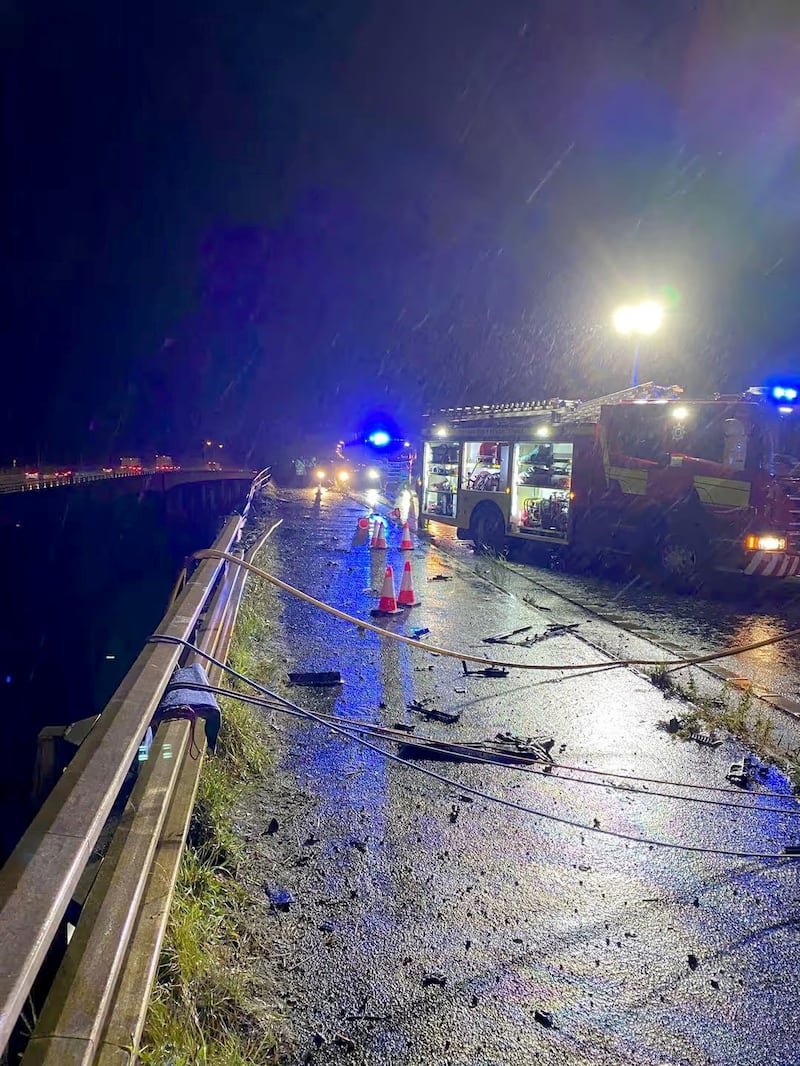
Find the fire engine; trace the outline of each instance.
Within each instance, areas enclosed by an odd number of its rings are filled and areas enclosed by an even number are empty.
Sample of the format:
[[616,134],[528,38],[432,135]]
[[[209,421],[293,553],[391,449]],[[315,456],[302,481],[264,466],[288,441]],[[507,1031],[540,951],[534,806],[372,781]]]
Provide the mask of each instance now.
[[420,487],[420,517],[456,527],[458,537],[499,552],[512,540],[547,544],[577,567],[620,560],[660,570],[677,583],[694,584],[711,570],[739,570],[747,574],[780,577],[800,576],[800,469],[784,458],[778,466],[781,438],[799,395],[795,388],[753,388],[740,395],[688,400],[678,386],[660,387],[650,383],[588,401],[553,400],[448,409],[425,418]]

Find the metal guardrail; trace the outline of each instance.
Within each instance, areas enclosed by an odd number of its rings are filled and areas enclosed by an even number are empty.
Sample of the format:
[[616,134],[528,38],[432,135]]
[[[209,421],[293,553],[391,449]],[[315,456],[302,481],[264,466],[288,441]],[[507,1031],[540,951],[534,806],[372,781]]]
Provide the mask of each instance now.
[[226,477],[232,474],[240,474],[243,478],[251,476],[252,472],[234,470],[214,471],[204,467],[182,467],[184,468],[143,469],[139,471],[87,472],[58,476],[39,476],[35,478],[19,478],[10,480],[6,477],[0,477],[0,495],[25,492],[31,492],[99,481],[147,477],[178,472],[189,473],[203,472],[209,474],[209,480],[213,480],[212,475],[216,473]]
[[[203,723],[180,719],[161,722],[156,731],[149,759],[142,764],[133,790],[88,894],[22,1059],[24,1066],[127,1066],[140,1039],[202,762],[186,755],[193,740],[205,750]],[[182,646],[150,642],[142,651],[0,873],[0,1049],[5,1048],[53,943],[64,930],[64,916],[87,870],[87,864],[176,666],[189,661]],[[203,560],[159,625],[157,634],[196,642],[206,652],[225,657],[244,585],[242,567],[231,575],[224,560]],[[254,478],[243,513],[229,519],[213,546],[235,554],[254,496],[270,479],[267,469]]]

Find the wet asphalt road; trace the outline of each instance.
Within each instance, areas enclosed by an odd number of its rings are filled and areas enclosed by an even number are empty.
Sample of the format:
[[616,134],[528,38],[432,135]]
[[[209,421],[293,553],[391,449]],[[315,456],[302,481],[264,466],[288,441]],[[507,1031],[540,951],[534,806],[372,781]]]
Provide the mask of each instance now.
[[[717,575],[708,588],[698,595],[680,595],[655,587],[636,577],[623,576],[619,581],[588,575],[577,575],[512,563],[511,570],[532,585],[568,597],[629,627],[651,635],[657,642],[668,642],[697,655],[759,641],[800,628],[800,582],[762,580],[756,584],[740,575]],[[797,653],[797,641],[789,640],[724,661],[731,670],[749,679],[762,691],[800,700],[800,658]],[[448,546],[460,559],[471,553],[471,545],[448,539]],[[438,536],[442,540],[443,528],[437,527]]]
[[[651,838],[770,853],[800,839],[800,821],[783,814],[734,811],[527,774],[505,767],[424,762],[455,782],[441,785],[314,724],[274,716],[276,764],[242,820],[250,849],[249,880],[292,894],[288,911],[264,909],[264,967],[275,976],[285,1017],[287,1061],[428,1064],[568,1063],[797,1064],[800,961],[800,867],[790,861],[741,859],[655,848],[586,832],[465,795],[463,785],[489,792],[552,815]],[[420,733],[448,739],[486,739],[501,731],[553,735],[562,762],[646,776],[724,784],[725,769],[738,752],[731,742],[714,751],[675,741],[657,727],[671,711],[648,681],[624,670],[575,677],[517,672],[504,679],[463,676],[460,663],[406,648],[327,617],[291,597],[282,596],[287,669],[340,669],[346,685],[335,690],[283,689],[309,709],[385,723],[412,722]],[[275,553],[282,578],[364,619],[383,572],[384,554],[349,548],[353,529],[364,508],[333,494],[315,511],[309,493],[285,493]],[[481,638],[529,624],[542,633],[554,617],[475,575],[475,557],[456,558],[426,545],[412,554],[419,608],[385,623],[392,630],[429,627],[431,642],[484,654]],[[560,634],[525,650],[494,649],[531,662],[594,662],[599,653],[574,636]],[[427,698],[462,717],[456,726],[424,722],[405,708],[408,700]],[[385,555],[399,572],[404,556],[392,547]],[[552,1013],[552,1028],[536,1021],[536,1011]],[[769,802],[796,811],[793,800]],[[280,829],[266,833],[273,815]],[[439,572],[451,580],[429,582]]]

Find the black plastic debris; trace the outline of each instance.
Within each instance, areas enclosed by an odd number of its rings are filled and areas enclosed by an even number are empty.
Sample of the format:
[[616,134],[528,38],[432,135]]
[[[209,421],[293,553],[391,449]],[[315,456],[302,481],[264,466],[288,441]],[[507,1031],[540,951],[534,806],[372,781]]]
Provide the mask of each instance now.
[[690,970],[694,971],[698,968],[699,962],[698,957],[691,952],[687,957],[687,962]]
[[424,717],[429,720],[437,721],[447,724],[454,724],[459,721],[461,716],[460,712],[451,712],[441,711],[435,708],[428,706],[427,701],[413,700],[407,704],[408,710]]
[[418,640],[423,636],[430,633],[429,628],[425,627],[421,627],[419,628],[414,628],[411,633],[413,639]]
[[534,1020],[539,1024],[546,1028],[551,1028],[554,1024],[554,1019],[551,1012],[538,1009],[536,1009],[534,1013]]
[[274,910],[285,912],[289,910],[294,900],[292,894],[285,888],[278,886],[265,886],[266,892],[272,906]]
[[482,669],[471,670],[467,666],[466,661],[462,661],[462,666],[464,675],[469,676],[478,676],[499,678],[503,678],[509,675],[508,669],[491,664]]
[[437,972],[431,972],[424,975],[421,982],[423,988],[427,988],[433,986],[444,987],[447,979],[443,973]]
[[427,580],[430,582],[443,581],[448,581],[452,579],[451,575],[437,574]]
[[413,733],[415,728],[416,727],[412,724],[398,722],[394,722],[392,726],[393,729],[406,733]]
[[278,831],[279,825],[278,821],[274,816],[270,821],[267,828],[267,834],[272,835]]
[[327,687],[341,685],[343,684],[340,671],[308,671],[306,672],[291,672],[288,674],[290,683],[300,686],[317,687]]

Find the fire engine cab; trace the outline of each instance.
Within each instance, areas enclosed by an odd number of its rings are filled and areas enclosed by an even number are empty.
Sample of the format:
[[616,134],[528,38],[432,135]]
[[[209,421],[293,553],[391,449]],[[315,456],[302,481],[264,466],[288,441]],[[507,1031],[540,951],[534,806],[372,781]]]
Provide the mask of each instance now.
[[472,539],[476,547],[502,551],[510,538],[548,544],[578,566],[617,559],[659,568],[677,582],[694,583],[711,569],[740,570],[748,574],[781,577],[800,575],[800,476],[800,470],[779,470],[775,464],[784,424],[793,407],[772,403],[768,390],[757,388],[736,396],[689,400],[677,386],[660,387],[650,383],[586,402],[559,400],[448,409],[426,417],[423,437],[420,510],[423,518],[456,527],[460,539]]

